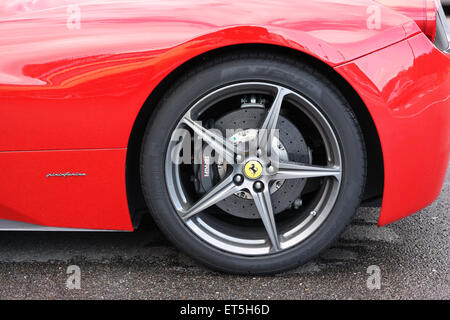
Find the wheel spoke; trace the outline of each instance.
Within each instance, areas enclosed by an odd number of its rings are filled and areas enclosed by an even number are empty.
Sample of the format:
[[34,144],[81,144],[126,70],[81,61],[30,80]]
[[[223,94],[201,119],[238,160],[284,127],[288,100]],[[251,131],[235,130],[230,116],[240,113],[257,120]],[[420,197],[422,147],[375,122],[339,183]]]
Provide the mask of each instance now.
[[275,180],[294,179],[305,178],[328,177],[333,177],[340,181],[342,174],[341,168],[337,166],[331,167],[318,166],[301,164],[301,163],[288,162],[286,163],[278,163],[277,165],[278,169],[276,173],[273,178]]
[[261,218],[272,245],[272,251],[276,252],[281,250],[279,238],[274,217],[273,208],[271,201],[270,190],[266,187],[262,192],[258,192],[252,191],[252,196],[255,202],[255,204]]
[[234,150],[235,148],[233,144],[225,140],[222,136],[215,133],[214,131],[206,129],[197,122],[194,121],[188,117],[183,117],[182,122],[188,126],[204,141],[214,150],[220,155],[223,156],[226,161],[230,164],[234,163],[235,159],[234,158],[235,154]]
[[278,91],[273,103],[269,110],[265,119],[260,129],[258,140],[258,144],[261,148],[266,150],[269,156],[270,154],[270,148],[271,150],[273,136],[274,136],[279,117],[281,106],[285,96],[289,92],[283,88],[278,88]]
[[185,220],[189,219],[198,213],[208,208],[222,200],[241,190],[233,181],[232,176],[230,175],[214,187],[189,209],[180,213],[181,218]]

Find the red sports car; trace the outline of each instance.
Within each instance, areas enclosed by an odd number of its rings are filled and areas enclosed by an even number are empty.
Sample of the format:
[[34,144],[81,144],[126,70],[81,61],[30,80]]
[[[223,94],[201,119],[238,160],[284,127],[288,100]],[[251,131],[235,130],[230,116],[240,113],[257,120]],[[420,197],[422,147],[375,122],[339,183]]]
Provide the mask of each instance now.
[[140,0],[10,0],[0,2],[0,230],[88,231],[133,231],[148,211],[168,238],[181,250],[213,269],[235,273],[272,273],[292,268],[306,262],[330,245],[349,222],[359,205],[381,204],[380,227],[427,207],[440,194],[450,155],[450,74],[449,30],[440,1],[428,0],[247,0],[144,1]]

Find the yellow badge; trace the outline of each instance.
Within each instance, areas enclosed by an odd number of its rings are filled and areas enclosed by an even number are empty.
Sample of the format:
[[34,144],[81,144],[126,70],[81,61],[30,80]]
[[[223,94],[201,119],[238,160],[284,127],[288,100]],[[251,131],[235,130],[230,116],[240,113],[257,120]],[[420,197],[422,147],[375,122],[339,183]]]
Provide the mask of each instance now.
[[257,161],[253,160],[246,163],[244,168],[244,172],[247,177],[251,179],[256,179],[260,177],[263,169],[261,164]]

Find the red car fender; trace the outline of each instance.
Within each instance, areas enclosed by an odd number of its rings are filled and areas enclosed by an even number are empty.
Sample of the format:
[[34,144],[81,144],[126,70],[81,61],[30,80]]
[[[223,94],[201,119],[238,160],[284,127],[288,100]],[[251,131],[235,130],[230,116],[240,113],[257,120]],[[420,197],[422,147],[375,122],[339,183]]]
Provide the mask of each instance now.
[[450,150],[450,57],[436,48],[424,34],[419,34],[405,41],[338,67],[336,69],[353,87],[359,94],[371,114],[379,134],[384,158],[385,178],[383,201],[378,225],[382,226],[405,217],[427,206],[437,198],[441,190],[448,165]]

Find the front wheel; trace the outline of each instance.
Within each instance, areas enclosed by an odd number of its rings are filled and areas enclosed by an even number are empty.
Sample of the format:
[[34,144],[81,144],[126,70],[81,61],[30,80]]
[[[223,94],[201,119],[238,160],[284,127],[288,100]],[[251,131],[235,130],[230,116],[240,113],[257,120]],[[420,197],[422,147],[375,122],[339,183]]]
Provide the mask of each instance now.
[[160,102],[146,130],[141,157],[141,180],[145,197],[154,218],[161,229],[176,246],[200,262],[214,269],[234,273],[273,273],[293,268],[308,261],[332,243],[350,221],[358,206],[364,187],[366,166],[364,146],[360,129],[347,102],[333,85],[321,74],[304,64],[293,60],[240,54],[212,61],[186,75]]

